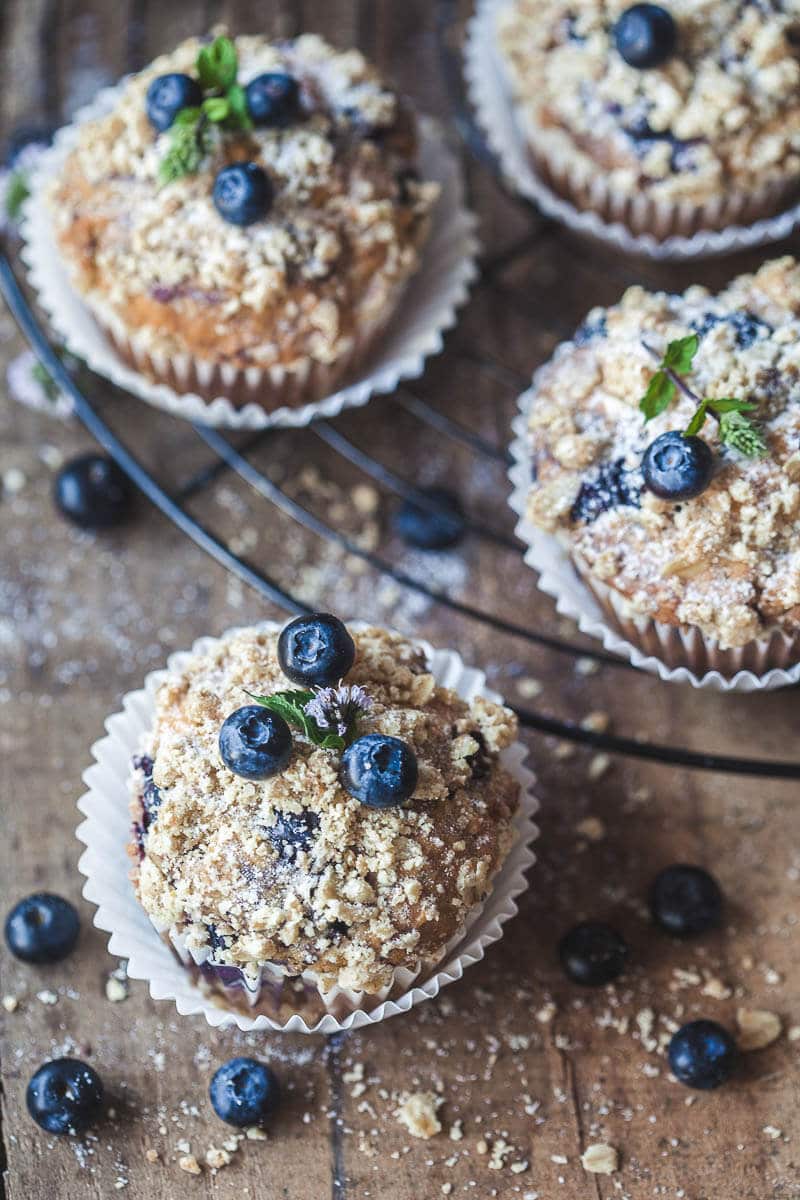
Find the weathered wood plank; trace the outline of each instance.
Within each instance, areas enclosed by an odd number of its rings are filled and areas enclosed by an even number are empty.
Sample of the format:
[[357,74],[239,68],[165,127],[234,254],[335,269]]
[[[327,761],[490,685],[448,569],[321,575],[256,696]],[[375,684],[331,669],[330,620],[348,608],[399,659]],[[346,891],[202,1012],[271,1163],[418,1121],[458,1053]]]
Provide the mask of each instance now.
[[[733,1024],[737,1004],[778,1011],[787,1029],[800,1023],[796,914],[800,873],[793,786],[700,775],[619,760],[602,773],[594,755],[580,750],[563,759],[549,739],[529,739],[543,801],[538,860],[520,915],[486,959],[434,1002],[327,1050],[322,1039],[221,1035],[150,1000],[140,983],[116,1006],[105,997],[106,974],[115,966],[83,903],[84,934],[74,957],[49,971],[2,959],[2,993],[19,998],[17,1011],[4,1015],[0,1049],[9,1200],[44,1200],[124,1194],[133,1200],[265,1196],[294,1200],[461,1197],[708,1200],[795,1200],[800,1182],[794,1052],[786,1038],[749,1058],[737,1084],[695,1100],[668,1079],[663,1055],[650,1048],[650,1031],[701,1013]],[[0,900],[4,912],[21,894],[45,886],[79,901],[75,804],[90,744],[121,697],[170,652],[202,634],[276,613],[230,580],[144,504],[134,526],[106,540],[73,533],[54,516],[49,497],[54,462],[89,444],[80,430],[22,410],[0,388],[0,524],[3,540],[0,610]],[[792,695],[721,697],[667,686],[611,668],[587,675],[574,662],[482,628],[400,588],[269,509],[243,485],[224,475],[192,503],[205,520],[281,583],[316,604],[395,625],[464,651],[512,701],[574,719],[604,711],[617,731],[702,749],[789,757],[794,727]],[[380,0],[253,4],[132,0],[124,12],[97,0],[9,3],[3,8],[0,62],[9,85],[0,98],[0,136],[19,122],[80,100],[97,71],[112,76],[219,20],[236,30],[266,27],[280,36],[314,28],[341,45],[359,43],[427,110],[447,118],[448,109],[436,58],[432,4]],[[675,269],[628,263],[550,228],[532,242],[537,222],[506,199],[482,169],[469,167],[488,256],[514,251],[467,308],[443,355],[413,389],[500,447],[505,445],[517,386],[594,303],[613,300],[630,281],[672,287],[700,278],[714,286],[759,257]],[[386,397],[340,421],[342,432],[406,478],[455,486],[473,514],[504,532],[512,529],[504,470],[440,438]],[[476,539],[435,560],[406,550],[390,531],[396,500],[384,494],[377,511],[379,549],[390,561],[480,608],[574,638],[517,556]],[[274,1061],[289,1099],[266,1144],[246,1142],[223,1171],[193,1179],[177,1167],[184,1138],[198,1158],[227,1135],[204,1099],[207,1081],[218,1062],[247,1048]],[[24,1087],[33,1068],[57,1052],[83,1053],[99,1066],[117,1111],[83,1147],[42,1137],[24,1113]],[[357,536],[373,533],[351,493],[365,479],[306,431],[268,439],[253,460],[309,507]],[[685,946],[653,934],[641,901],[657,868],[683,858],[711,865],[730,899],[728,921],[719,934]],[[621,926],[633,947],[633,967],[618,989],[584,995],[566,984],[554,959],[557,935],[582,915],[606,916]],[[163,478],[189,478],[209,457],[191,429],[99,385],[94,392],[112,421]],[[428,1142],[412,1139],[393,1114],[403,1093],[437,1090],[443,1133]],[[621,1173],[591,1178],[578,1161],[587,1144],[602,1139],[620,1150]],[[0,314],[0,369],[21,346],[6,315]],[[507,372],[489,373],[464,353],[491,355]],[[451,1142],[448,1131],[460,1120],[464,1138]]]

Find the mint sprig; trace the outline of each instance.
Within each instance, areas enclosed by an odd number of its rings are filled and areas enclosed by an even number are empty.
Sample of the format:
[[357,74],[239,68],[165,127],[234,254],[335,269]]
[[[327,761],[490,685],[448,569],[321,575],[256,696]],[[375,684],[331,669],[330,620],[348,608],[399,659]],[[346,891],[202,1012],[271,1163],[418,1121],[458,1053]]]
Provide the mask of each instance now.
[[198,171],[211,148],[210,125],[220,125],[230,129],[249,130],[253,124],[248,111],[244,89],[237,83],[238,57],[234,41],[221,35],[211,45],[202,47],[197,56],[196,69],[201,86],[206,93],[201,105],[182,109],[177,115],[170,129],[170,147],[159,167],[160,182],[167,184]]
[[[756,403],[731,397],[720,398],[700,397],[689,386],[683,376],[691,371],[699,345],[699,337],[695,334],[669,342],[660,360],[659,365],[639,403],[639,407],[647,422],[664,412],[680,391],[695,403],[696,409],[684,431],[684,436],[696,436],[703,427],[709,414],[717,421],[720,441],[748,457],[760,457],[767,453],[768,448],[761,429],[746,414],[757,409]],[[658,353],[643,340],[643,347],[655,358],[659,358]]]
[[300,729],[313,744],[327,750],[343,750],[346,745],[346,739],[338,734],[322,730],[314,719],[305,712],[305,706],[314,699],[315,693],[308,691],[297,690],[276,692],[270,695],[262,696],[245,691],[252,700],[280,716],[290,725]]

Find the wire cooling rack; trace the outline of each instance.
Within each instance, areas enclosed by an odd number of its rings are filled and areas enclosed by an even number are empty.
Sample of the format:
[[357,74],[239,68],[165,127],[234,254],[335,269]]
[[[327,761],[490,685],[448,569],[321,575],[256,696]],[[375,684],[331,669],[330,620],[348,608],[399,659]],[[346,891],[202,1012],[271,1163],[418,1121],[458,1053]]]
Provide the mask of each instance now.
[[[589,658],[623,672],[636,670],[626,661],[597,648],[581,645],[511,621],[457,599],[400,568],[377,552],[362,547],[346,533],[308,509],[255,466],[250,456],[272,433],[268,430],[236,442],[224,433],[197,423],[189,426],[208,452],[208,459],[178,491],[169,492],[97,410],[65,366],[21,288],[9,254],[0,254],[0,292],[38,359],[59,389],[71,398],[77,417],[147,498],[216,561],[266,599],[294,615],[308,611],[307,605],[259,568],[235,553],[213,530],[191,515],[186,505],[227,471],[239,477],[261,498],[310,533],[358,557],[379,574],[406,590],[492,631],[563,656]],[[789,779],[800,779],[800,763],[701,753],[686,748],[586,729],[574,722],[558,719],[531,709],[516,707],[522,727],[606,751],[669,765],[745,775]],[[456,0],[438,0],[437,21],[442,69],[453,104],[454,122],[468,148],[508,191],[495,160],[472,117],[463,92],[460,51],[456,39]],[[431,512],[443,511],[440,504],[360,446],[355,445],[333,423],[320,419],[303,431],[308,438],[316,438],[372,480],[384,492],[410,501]],[[508,466],[507,450],[467,428],[404,385],[392,398],[414,419],[439,434],[442,445],[458,444],[470,451],[476,461]],[[467,360],[470,367],[519,392],[529,381],[481,350],[450,349],[450,353]],[[477,290],[523,246],[528,250],[551,226],[537,214],[537,227],[519,244],[483,262]],[[477,519],[466,518],[467,532],[509,550],[523,570],[523,548],[517,540]],[[533,208],[529,201],[514,196],[518,204]]]

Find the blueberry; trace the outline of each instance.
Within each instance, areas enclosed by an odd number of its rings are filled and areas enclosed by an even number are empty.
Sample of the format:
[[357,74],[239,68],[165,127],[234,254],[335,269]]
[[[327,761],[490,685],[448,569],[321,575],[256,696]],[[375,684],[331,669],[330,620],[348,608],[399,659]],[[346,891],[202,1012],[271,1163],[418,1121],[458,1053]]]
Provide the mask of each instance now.
[[686,436],[677,429],[660,435],[647,447],[642,462],[642,471],[646,487],[659,498],[674,501],[691,499],[699,495],[707,488],[712,476],[714,461],[711,449],[704,440],[696,436]]
[[248,705],[237,710],[228,717],[221,728],[219,738],[219,751],[225,766],[235,774],[247,779],[260,780],[273,776],[286,766],[292,751],[292,736],[288,725],[282,717],[259,705]]
[[111,458],[93,453],[88,453],[70,460],[57,475],[54,487],[55,503],[63,515],[73,523],[84,529],[104,529],[116,526],[128,519],[131,513],[134,492],[129,479]]
[[211,1103],[218,1117],[226,1123],[238,1127],[261,1125],[276,1109],[280,1102],[280,1084],[274,1073],[268,1066],[249,1057],[237,1057],[230,1060],[218,1069],[211,1080],[209,1091]]
[[720,923],[723,898],[718,885],[709,873],[700,867],[677,863],[661,871],[652,884],[649,901],[652,918],[662,929],[676,936],[689,936],[706,932]]
[[151,125],[158,131],[162,132],[170,128],[181,109],[189,107],[196,107],[202,104],[203,92],[199,82],[186,74],[170,73],[155,78],[149,85],[146,96],[146,113]]
[[158,809],[162,802],[162,795],[160,790],[155,784],[153,778],[154,763],[151,757],[147,755],[138,755],[133,757],[133,768],[141,771],[144,777],[141,799],[143,810],[143,824],[145,832],[155,820]]
[[101,1079],[93,1068],[82,1061],[70,1058],[60,1058],[46,1063],[32,1076],[27,1088],[26,1099],[29,1115],[41,1128],[52,1134],[80,1134],[95,1122],[103,1107],[104,1090]]
[[585,986],[598,986],[611,982],[621,974],[625,967],[628,954],[627,944],[614,928],[604,922],[588,921],[576,925],[561,938],[558,948],[559,957],[564,971],[573,982]]
[[14,169],[20,157],[27,148],[33,146],[44,148],[50,145],[55,129],[50,126],[31,126],[21,126],[13,132],[8,140],[5,157],[5,165],[10,169]]
[[345,625],[335,616],[325,613],[318,613],[308,616],[298,617],[285,626],[279,637],[277,650],[279,663],[284,674],[294,683],[309,687],[325,687],[335,684],[349,673],[355,659],[355,645]]
[[407,500],[401,505],[394,522],[397,533],[409,544],[422,550],[441,550],[454,546],[463,538],[465,531],[464,511],[458,497],[446,488],[433,487],[424,490],[423,494],[432,502],[432,508],[424,507],[412,500]]
[[720,323],[727,323],[733,328],[736,344],[741,349],[748,349],[758,338],[771,336],[774,328],[763,320],[748,310],[738,310],[731,314],[723,316],[712,312],[705,313],[701,319],[692,323],[692,327],[701,339]]
[[649,3],[638,3],[625,10],[616,22],[613,31],[615,45],[622,58],[631,66],[638,68],[650,68],[662,65],[674,54],[677,43],[677,29],[672,15],[661,6]]
[[272,205],[273,189],[269,177],[263,169],[253,162],[231,164],[220,171],[215,180],[213,190],[213,202],[219,214],[226,222],[239,226],[248,226],[265,217]]
[[690,1087],[702,1090],[714,1089],[728,1080],[737,1064],[738,1054],[734,1039],[727,1030],[716,1022],[700,1018],[683,1026],[673,1035],[668,1048],[668,1060],[672,1072],[679,1081]]
[[8,914],[5,924],[5,936],[8,947],[17,958],[30,963],[52,963],[62,960],[73,950],[79,936],[79,919],[77,911],[71,903],[56,895],[48,893],[36,893],[18,902]]
[[207,938],[207,943],[212,956],[218,952],[226,950],[228,945],[226,937],[219,934],[215,925],[211,924],[206,926]]
[[580,325],[573,336],[573,341],[576,346],[582,346],[587,344],[594,339],[601,339],[607,337],[607,325],[606,316],[603,314],[593,320],[589,318]]
[[281,858],[288,861],[293,861],[300,850],[308,850],[312,845],[315,833],[320,824],[319,816],[313,810],[307,809],[300,813],[278,813],[272,826],[265,827],[264,831],[268,839]]
[[418,768],[415,754],[406,743],[395,737],[374,733],[357,739],[344,751],[339,778],[349,794],[366,806],[374,808],[384,808],[400,805],[412,795],[417,784]]
[[601,464],[592,478],[583,482],[570,513],[573,522],[581,521],[590,524],[606,512],[621,506],[640,507],[641,472],[637,470],[629,470],[625,468],[623,458],[610,462]]
[[298,120],[300,115],[300,90],[297,80],[288,74],[277,72],[268,72],[255,77],[245,88],[246,101],[248,110],[255,126],[285,127]]

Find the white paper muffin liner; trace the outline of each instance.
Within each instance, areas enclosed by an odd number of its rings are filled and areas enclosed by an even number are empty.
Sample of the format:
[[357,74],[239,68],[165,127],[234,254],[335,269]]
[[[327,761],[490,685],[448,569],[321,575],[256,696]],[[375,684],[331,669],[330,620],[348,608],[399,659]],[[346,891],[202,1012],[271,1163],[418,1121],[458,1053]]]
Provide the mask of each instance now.
[[[477,274],[476,217],[466,209],[460,168],[438,124],[430,118],[419,117],[419,164],[423,179],[439,182],[442,191],[432,213],[429,237],[421,249],[419,270],[402,286],[399,304],[384,328],[361,329],[351,355],[333,367],[309,363],[295,372],[214,366],[186,356],[150,355],[127,334],[122,323],[108,314],[105,332],[74,287],[56,241],[44,192],[77,141],[80,125],[106,114],[116,104],[122,84],[104,89],[56,135],[52,146],[41,155],[30,177],[30,195],[23,208],[20,226],[23,260],[39,302],[61,342],[94,371],[142,399],[177,416],[212,426],[256,430],[272,427],[299,427],[319,417],[332,418],[346,408],[362,406],[374,395],[392,392],[401,380],[420,377],[427,358],[442,351],[444,332],[452,326]],[[250,398],[261,387],[277,406],[270,411]],[[191,391],[192,379],[210,396],[218,385],[222,394],[209,400]],[[150,369],[171,382],[154,382],[147,374]],[[308,395],[324,397],[309,403],[300,403]],[[358,377],[341,387],[347,373]],[[226,389],[236,396],[237,404],[227,397]]]
[[[636,667],[659,676],[662,680],[725,692],[771,690],[800,683],[800,641],[777,630],[768,637],[737,648],[721,649],[713,639],[704,637],[697,627],[669,625],[628,611],[622,596],[600,581],[583,577],[567,546],[558,537],[536,527],[527,516],[527,501],[532,481],[528,419],[546,363],[534,374],[531,387],[518,398],[519,412],[512,423],[511,465],[509,476],[513,488],[508,501],[519,518],[515,532],[525,545],[525,562],[537,572],[539,588],[555,600],[557,612],[574,620],[581,631],[599,640],[607,650],[628,660]],[[558,346],[554,360],[573,352],[575,348],[571,341]]]
[[[299,1012],[289,1012],[284,1021],[222,1007],[193,982],[192,976],[157,930],[137,900],[129,876],[132,864],[126,850],[131,838],[129,782],[132,756],[140,752],[143,738],[154,726],[156,692],[167,671],[150,672],[142,689],[126,694],[122,710],[106,720],[107,735],[91,747],[95,762],[83,775],[88,790],[77,804],[85,819],[77,830],[77,838],[87,846],[78,864],[86,879],[82,895],[97,907],[93,924],[110,934],[109,953],[128,960],[128,976],[148,981],[152,998],[173,1000],[182,1015],[202,1014],[211,1026],[235,1025],[241,1030],[273,1030],[325,1034],[369,1025],[406,1011],[461,977],[467,967],[483,958],[486,948],[502,936],[502,925],[518,912],[515,898],[527,887],[526,874],[536,860],[529,845],[539,833],[533,820],[539,805],[533,791],[535,778],[525,765],[526,749],[519,741],[501,753],[500,760],[520,785],[520,805],[515,821],[516,839],[485,901],[471,913],[465,929],[450,943],[436,966],[423,966],[420,971],[397,970],[393,984],[376,997],[335,989],[324,997],[325,1014],[310,1026]],[[483,672],[465,666],[457,653],[420,642],[437,683],[454,690],[467,701],[479,695],[499,703],[501,697],[487,688]],[[171,655],[167,670],[180,671],[190,654],[209,652],[218,639],[201,638],[190,651]],[[188,955],[177,939],[174,948],[188,965]],[[281,626],[267,622],[261,628],[277,632]],[[317,992],[312,979],[307,986]]]
[[[789,236],[800,222],[800,203],[796,200],[783,212],[752,221],[753,214],[779,202],[787,187],[783,183],[756,196],[729,195],[703,208],[693,205],[652,204],[643,197],[617,198],[610,193],[599,170],[590,177],[572,173],[566,165],[548,179],[548,171],[534,165],[531,146],[506,79],[496,36],[496,15],[509,0],[478,0],[476,11],[468,26],[465,48],[465,73],[469,96],[480,123],[507,179],[519,194],[535,203],[542,212],[577,232],[595,238],[626,253],[664,260],[682,260],[722,255],[775,242]],[[582,196],[586,209],[571,203],[561,192]],[[717,228],[700,228],[704,219]]]

